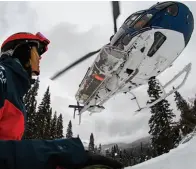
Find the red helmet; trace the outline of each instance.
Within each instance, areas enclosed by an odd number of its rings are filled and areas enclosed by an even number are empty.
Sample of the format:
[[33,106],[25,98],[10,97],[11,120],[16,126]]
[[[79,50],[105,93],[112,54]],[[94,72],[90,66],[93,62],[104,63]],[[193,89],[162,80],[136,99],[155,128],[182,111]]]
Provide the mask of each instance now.
[[41,55],[47,51],[48,47],[47,47],[50,42],[46,37],[39,32],[34,35],[30,33],[24,32],[21,32],[14,34],[7,38],[3,43],[1,47],[1,51],[4,52],[11,49],[14,50],[15,50],[15,48],[22,44],[29,43],[35,44],[37,47],[39,55]]

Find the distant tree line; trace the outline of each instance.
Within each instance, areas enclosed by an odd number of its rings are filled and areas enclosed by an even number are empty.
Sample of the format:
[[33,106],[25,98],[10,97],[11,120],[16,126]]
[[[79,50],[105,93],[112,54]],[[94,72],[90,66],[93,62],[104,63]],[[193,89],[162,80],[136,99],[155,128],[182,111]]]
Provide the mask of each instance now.
[[111,147],[112,148],[103,149],[101,144],[97,145],[95,145],[95,141],[93,133],[91,133],[90,136],[88,148],[88,151],[90,151],[94,153],[98,153],[110,158],[114,159],[123,163],[125,167],[134,165],[142,162],[148,160],[152,156],[152,152],[150,151],[150,147],[143,146],[142,142],[139,147],[132,148],[128,149],[122,149],[116,144]]

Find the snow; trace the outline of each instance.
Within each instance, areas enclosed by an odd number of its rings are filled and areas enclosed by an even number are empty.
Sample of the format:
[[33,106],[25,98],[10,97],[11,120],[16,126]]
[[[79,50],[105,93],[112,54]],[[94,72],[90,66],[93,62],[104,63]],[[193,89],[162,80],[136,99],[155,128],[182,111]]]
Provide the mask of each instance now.
[[158,157],[152,159],[134,166],[130,167],[126,167],[125,169],[195,169],[196,167],[196,159],[195,161],[196,153],[196,137],[195,135],[192,139],[184,144],[181,144],[176,148],[172,150],[168,153]]

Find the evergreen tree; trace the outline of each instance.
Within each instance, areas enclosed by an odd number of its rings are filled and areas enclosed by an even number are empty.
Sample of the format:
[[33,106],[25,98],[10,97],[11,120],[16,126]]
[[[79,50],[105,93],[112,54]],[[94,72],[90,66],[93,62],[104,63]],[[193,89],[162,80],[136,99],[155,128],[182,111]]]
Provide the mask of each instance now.
[[[153,106],[151,106],[151,114],[152,114],[150,119],[149,122],[150,129],[149,134],[151,134],[152,138],[152,146],[154,154],[154,156],[157,156],[167,152],[174,147],[174,143],[172,137],[173,137],[171,132],[172,126],[171,128],[172,121],[175,116],[170,108],[169,109],[170,106],[167,100],[163,100]],[[152,102],[160,98],[161,92],[162,94],[160,87],[155,78],[155,77],[151,78],[150,78],[148,83],[149,87],[148,92],[150,98],[151,98],[150,102]]]
[[180,141],[181,141],[182,137],[181,131],[182,132],[180,123],[178,122],[174,122],[176,123],[173,123],[171,132],[173,137],[172,137],[175,147],[178,146]]
[[122,161],[122,153],[120,149],[117,144],[115,145],[114,146],[114,159],[115,159],[120,162]]
[[95,145],[94,144],[94,137],[93,133],[91,133],[90,138],[88,149],[89,151],[94,152]]
[[122,162],[125,167],[130,166],[131,166],[131,162],[130,157],[127,151],[124,149],[122,153]]
[[105,156],[107,157],[111,157],[111,153],[109,149],[106,149],[105,152]]
[[36,118],[36,130],[37,138],[40,139],[45,139],[46,136],[44,135],[47,130],[46,128],[47,126],[47,117],[49,117],[51,113],[50,104],[50,96],[49,87],[48,87],[40,104],[38,107],[38,110]]
[[51,121],[51,125],[50,134],[50,138],[52,139],[56,139],[57,137],[57,113],[56,110]]
[[51,128],[52,114],[52,108],[50,108],[50,110],[46,115],[45,117],[46,119],[45,123],[46,121],[45,126],[44,135],[44,139],[50,139],[51,137],[51,130],[50,132]]
[[192,130],[195,130],[192,128],[195,128],[196,124],[196,99],[195,97],[193,104],[193,106],[191,108],[191,113],[189,113],[189,118],[186,120],[189,120],[190,124],[191,122]]
[[177,109],[181,111],[182,112],[190,111],[190,106],[187,102],[181,95],[178,91],[174,92],[175,95],[174,95],[176,103]]
[[120,152],[120,150],[117,144],[113,147],[115,147],[115,157],[118,158],[119,158]]
[[175,97],[176,105],[177,109],[181,112],[181,117],[179,122],[180,124],[179,123],[179,127],[181,130],[183,135],[185,135],[193,131],[193,129],[191,121],[193,121],[190,119],[193,119],[190,105],[187,102],[181,95],[178,91],[176,91],[174,97]]
[[26,131],[25,131],[23,139],[32,139],[36,138],[36,127],[35,129],[36,125],[35,121],[36,119],[36,112],[37,102],[36,97],[38,93],[39,85],[39,79],[37,78],[34,84],[28,92],[24,97],[23,99],[27,113],[27,118],[26,116],[27,120],[26,118],[27,121],[26,126]]
[[145,161],[151,159],[152,157],[152,153],[150,152],[152,152],[151,149],[152,148],[148,148],[146,152]]
[[63,134],[63,120],[62,115],[61,113],[57,119],[57,138],[63,138],[64,137]]
[[130,166],[132,166],[136,164],[136,159],[134,155],[133,156],[134,149],[132,148],[128,157],[129,159]]
[[146,157],[144,153],[143,145],[141,141],[141,145],[140,149],[141,153],[140,151],[140,157],[138,158],[140,158],[139,162],[141,163],[145,161],[145,157]]
[[115,158],[115,146],[112,146],[111,149],[111,157],[114,158]]
[[94,150],[95,153],[98,153],[98,149],[97,145],[95,145]]
[[123,163],[123,157],[124,159],[123,154],[123,153],[121,149],[119,149],[118,159],[117,160],[122,163]]
[[111,154],[112,158],[119,160],[120,160],[120,150],[117,144],[113,146],[112,146],[111,150]]
[[98,152],[99,153],[101,153],[102,149],[102,145],[100,144],[99,143]]
[[72,138],[73,137],[72,126],[71,120],[70,119],[67,129],[66,138]]

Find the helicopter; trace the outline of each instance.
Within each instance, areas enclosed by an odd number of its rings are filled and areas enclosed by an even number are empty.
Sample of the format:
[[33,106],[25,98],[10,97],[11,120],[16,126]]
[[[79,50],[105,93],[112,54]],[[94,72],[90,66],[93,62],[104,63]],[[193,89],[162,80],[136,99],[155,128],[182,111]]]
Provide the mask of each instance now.
[[[163,85],[156,77],[172,65],[188,44],[194,29],[194,19],[192,13],[186,5],[180,2],[168,1],[155,4],[148,9],[139,11],[132,14],[127,18],[117,31],[117,26],[116,21],[120,13],[119,1],[112,1],[114,29],[114,34],[110,38],[110,42],[102,47],[102,48],[89,53],[54,75],[51,79],[52,81],[81,62],[98,53],[96,58],[92,64],[88,69],[80,84],[75,96],[78,105],[69,105],[70,108],[74,108],[74,119],[75,117],[75,112],[78,111],[80,125],[82,113],[86,111],[90,112],[90,115],[94,113],[100,113],[105,109],[103,104],[119,93],[131,94],[133,96],[132,100],[136,100],[138,107],[138,111],[152,106],[164,99],[176,91],[184,84],[191,70],[191,63],[187,64],[184,68],[169,81]],[[147,103],[144,107],[140,106],[138,99],[132,91],[142,85],[147,84],[151,77],[155,77],[160,84],[163,95],[158,99],[151,103]],[[168,92],[164,89],[181,76],[184,72],[185,74],[184,78],[179,85]]]

